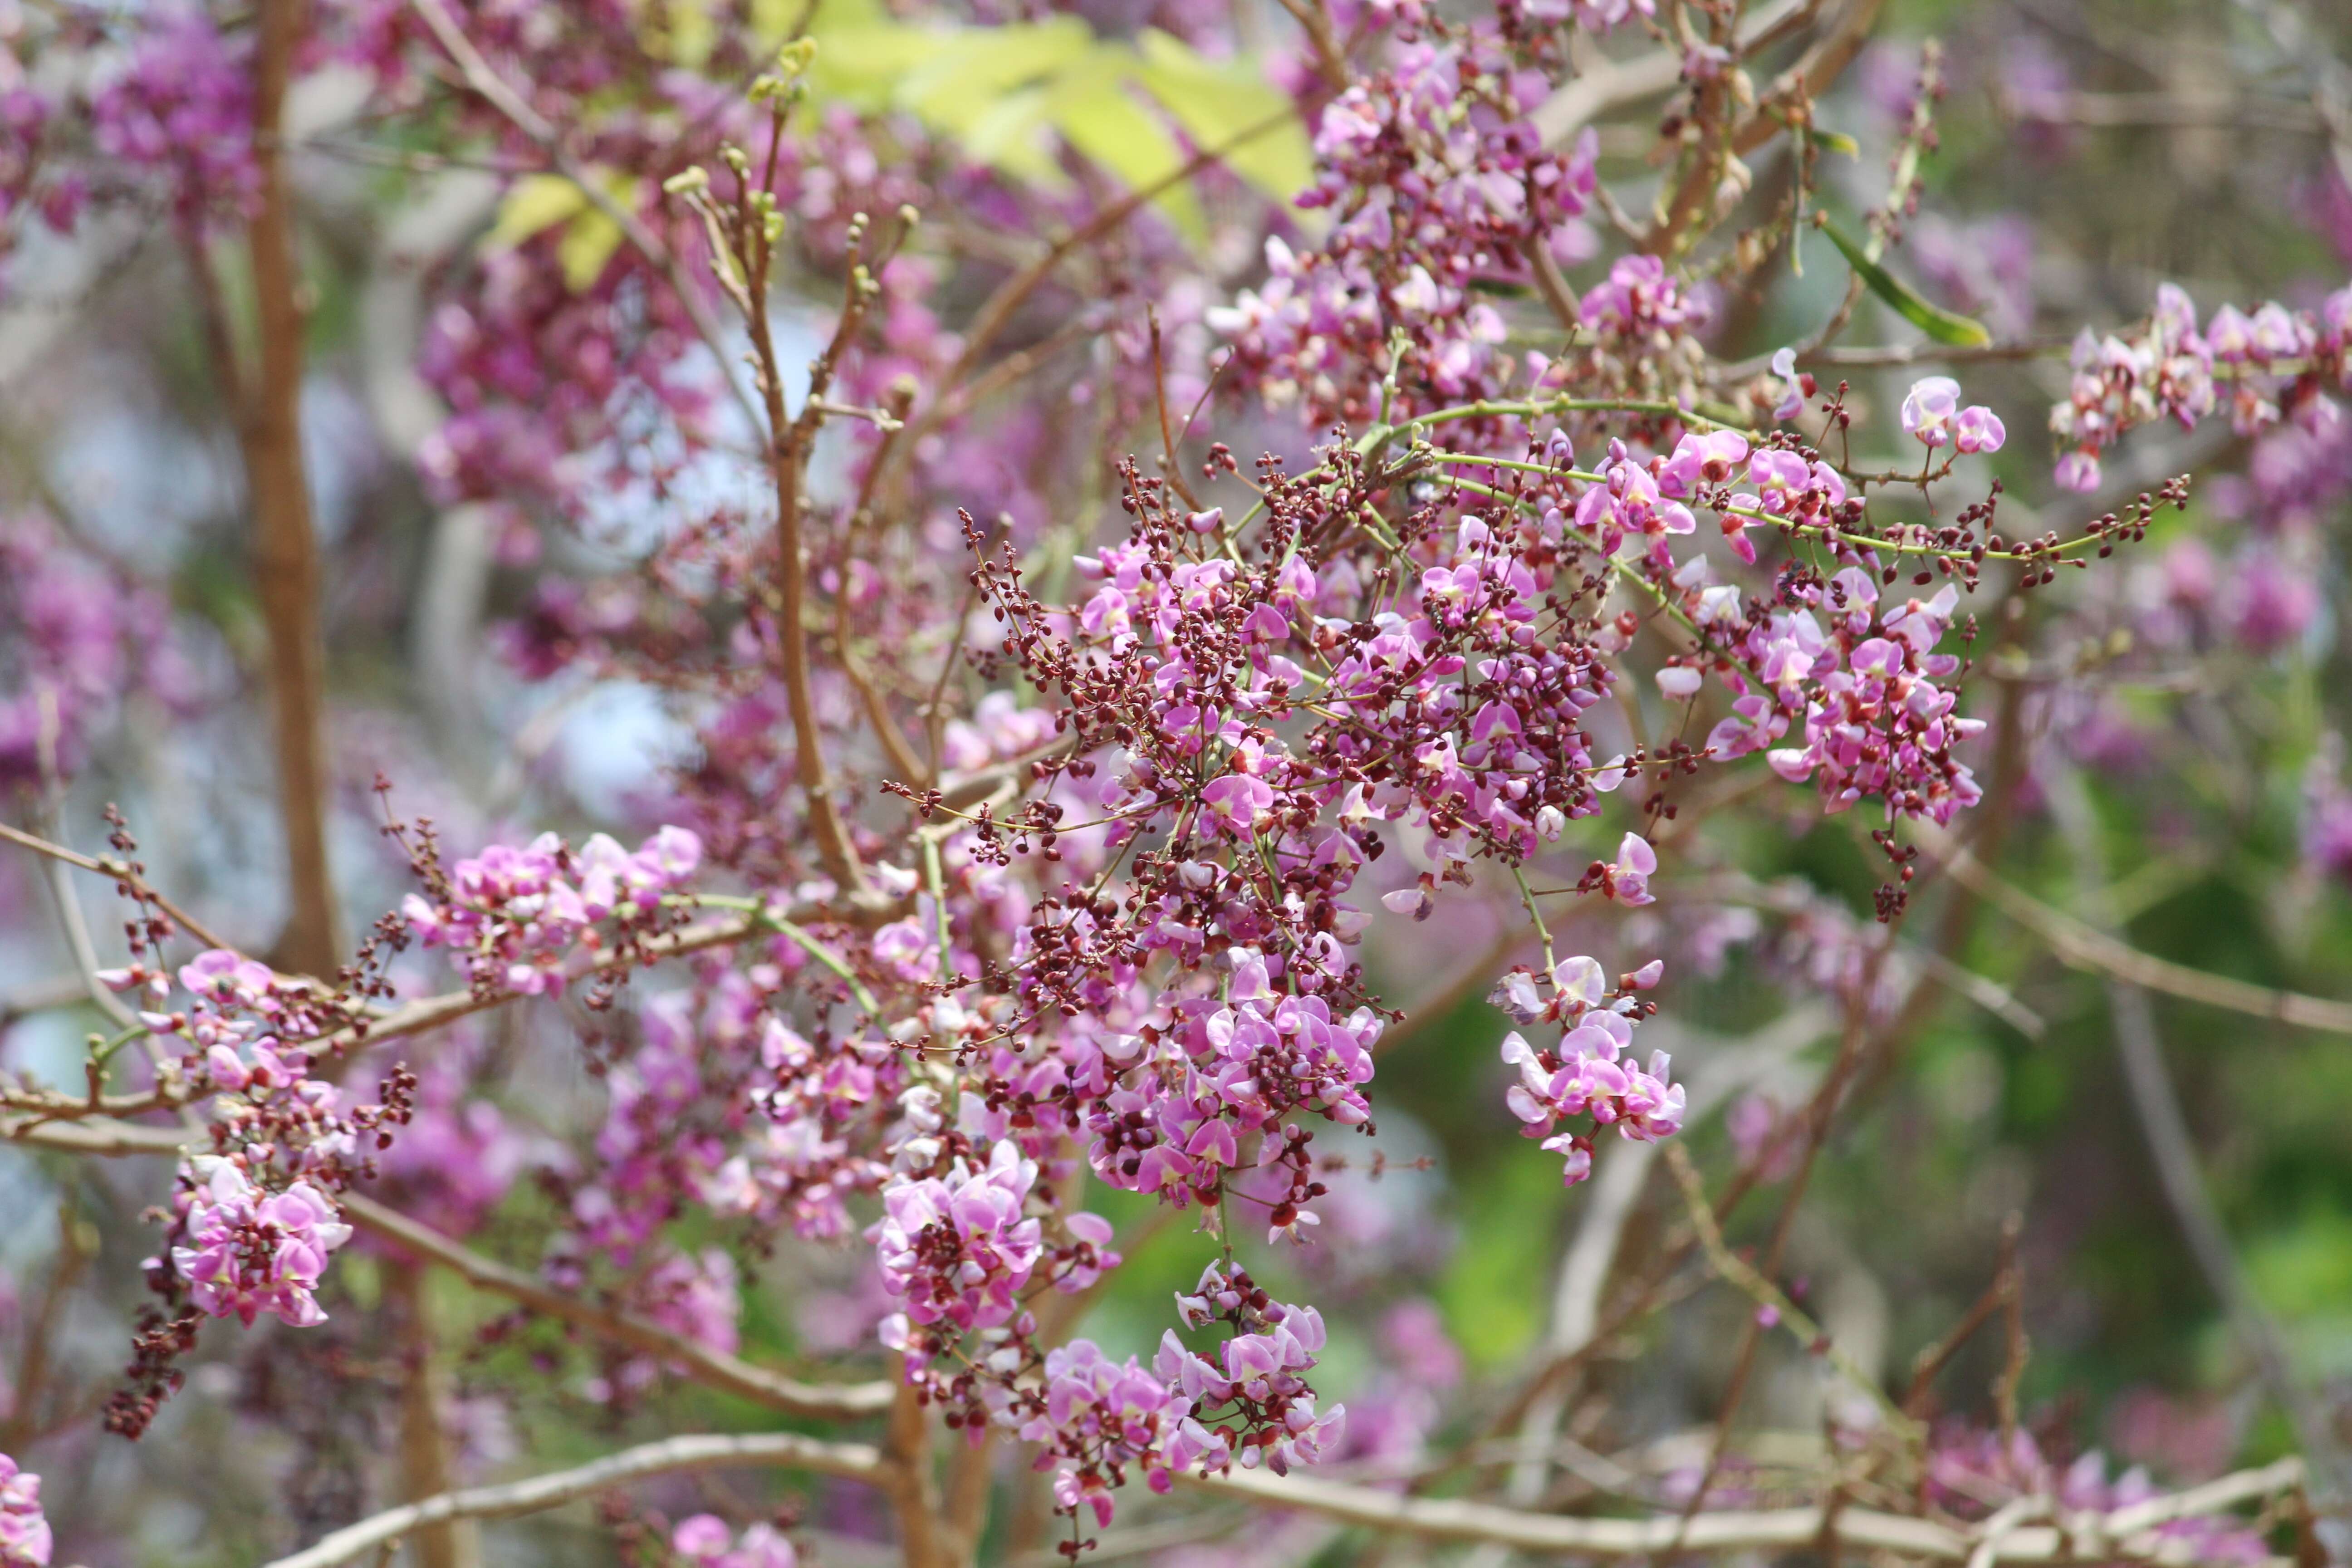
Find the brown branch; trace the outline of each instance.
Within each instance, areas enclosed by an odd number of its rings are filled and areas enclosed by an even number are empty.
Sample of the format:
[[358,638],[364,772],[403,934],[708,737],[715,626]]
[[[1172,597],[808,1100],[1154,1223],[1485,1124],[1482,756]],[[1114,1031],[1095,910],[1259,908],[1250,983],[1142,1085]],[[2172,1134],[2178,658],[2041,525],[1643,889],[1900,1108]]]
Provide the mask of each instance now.
[[232,949],[230,945],[132,872],[127,865],[110,858],[88,856],[46,838],[0,823],[0,837],[48,858],[111,879],[129,887],[158,909],[195,939],[215,949]]
[[[751,204],[748,176],[742,176],[744,199],[739,204],[737,238],[747,253],[738,258],[749,277],[746,300],[767,435],[765,445],[777,510],[777,552],[773,586],[777,596],[779,655],[793,732],[796,773],[819,853],[830,877],[852,894],[864,887],[863,873],[832,790],[809,679],[806,619],[806,564],[802,539],[802,476],[824,384],[814,367],[807,403],[798,422],[789,418],[766,300],[772,246]],[[836,359],[860,316],[868,279],[853,246],[848,301],[821,364]],[[773,134],[782,135],[782,109],[773,117]]]
[[2046,942],[2053,954],[2071,967],[2103,973],[2136,985],[2225,1010],[2325,1032],[2352,1035],[2352,1004],[2270,988],[2198,970],[2148,954],[2044,903],[1997,875],[1942,836],[1923,832],[1919,839],[1958,882]]
[[280,142],[284,99],[306,19],[304,0],[258,0],[253,120],[257,195],[249,237],[258,334],[257,371],[239,429],[255,521],[257,588],[268,637],[280,814],[289,855],[289,919],[277,945],[281,963],[299,973],[331,978],[341,963],[340,925],[326,845],[325,661],[320,611],[321,573],[302,458],[299,422],[306,313],[297,258],[292,202]]
[[419,1259],[447,1268],[476,1288],[511,1299],[532,1310],[681,1366],[693,1380],[773,1409],[796,1415],[838,1419],[874,1415],[890,1407],[894,1391],[885,1383],[813,1384],[795,1380],[708,1347],[635,1315],[604,1307],[474,1252],[417,1221],[363,1194],[347,1192],[337,1200],[350,1223],[406,1250]]
[[2021,1217],[2013,1213],[2004,1225],[2000,1257],[1994,1279],[1956,1326],[1940,1340],[1922,1350],[1914,1361],[1911,1378],[1901,1402],[1905,1413],[1917,1419],[1927,1415],[1927,1398],[1937,1375],[1971,1337],[1996,1314],[2002,1312],[2018,1294],[2014,1260]]
[[[1538,105],[1529,118],[1548,147],[1564,146],[1581,128],[1615,110],[1671,90],[1682,80],[1683,53],[1678,47],[1664,47],[1622,61],[1604,61],[1561,87]],[[1741,35],[1740,52],[1759,47],[1786,23],[1809,8],[1808,0],[1777,0],[1750,17]]]
[[[1240,1471],[1211,1479],[1183,1473],[1176,1479],[1194,1489],[1430,1540],[1492,1542],[1538,1553],[1617,1558],[1656,1556],[1675,1546],[1693,1552],[1774,1552],[1811,1548],[1822,1539],[1827,1510],[1822,1507],[1708,1512],[1684,1527],[1673,1514],[1642,1519],[1560,1517],[1462,1500],[1420,1498],[1297,1474],[1280,1479],[1264,1471]],[[2213,1515],[2238,1504],[2289,1492],[2303,1480],[2303,1462],[2291,1458],[2260,1469],[2239,1472],[2200,1488],[2114,1510],[2071,1516],[2064,1524],[2010,1529],[1982,1555],[1986,1563],[2087,1563],[2136,1560],[2186,1566],[2205,1562],[2185,1538],[2158,1538],[2156,1528],[2173,1520]],[[1965,1563],[1980,1555],[1981,1534],[1924,1519],[1851,1507],[1835,1510],[1833,1535],[1840,1543],[1906,1557]]]
[[947,1568],[957,1557],[950,1543],[942,1538],[938,1492],[932,1470],[928,1405],[921,1389],[905,1379],[902,1360],[895,1354],[890,1359],[892,1380],[898,1384],[889,1409],[885,1451],[891,1474],[887,1486],[899,1530],[899,1542],[905,1568]]
[[[447,1442],[440,1409],[448,1381],[446,1366],[437,1353],[424,1271],[415,1261],[401,1260],[384,1269],[384,1295],[395,1306],[401,1356],[399,1458],[403,1489],[410,1502],[422,1502],[453,1489]],[[482,1556],[478,1531],[467,1521],[452,1520],[418,1527],[414,1538],[416,1568],[478,1568]]]
[[515,1483],[449,1492],[380,1513],[331,1533],[308,1549],[274,1561],[268,1568],[335,1568],[379,1547],[388,1547],[423,1527],[458,1520],[512,1517],[548,1510],[649,1477],[737,1467],[774,1467],[877,1481],[887,1477],[887,1462],[872,1446],[826,1442],[795,1434],[767,1433],[738,1436],[699,1435],[675,1436],[618,1452],[578,1468],[545,1474]]

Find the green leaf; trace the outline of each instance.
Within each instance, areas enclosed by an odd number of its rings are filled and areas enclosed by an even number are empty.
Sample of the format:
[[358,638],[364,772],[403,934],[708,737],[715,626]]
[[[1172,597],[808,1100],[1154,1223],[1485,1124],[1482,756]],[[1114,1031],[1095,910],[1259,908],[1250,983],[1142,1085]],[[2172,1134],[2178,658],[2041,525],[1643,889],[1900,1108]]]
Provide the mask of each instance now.
[[1860,156],[1860,144],[1854,137],[1845,133],[1812,127],[1806,133],[1814,142],[1828,150],[1854,158]]
[[1042,23],[958,29],[944,50],[904,77],[893,92],[893,101],[934,128],[961,137],[1007,93],[1054,76],[1088,55],[1095,46],[1088,27],[1076,17],[1058,16]]
[[579,213],[587,204],[585,194],[567,177],[554,174],[533,174],[517,180],[501,200],[496,219],[484,243],[491,248],[511,248]]
[[[557,258],[568,288],[576,293],[593,284],[625,238],[621,225],[591,204],[586,194],[568,177],[537,174],[519,179],[507,192],[484,245],[492,248],[512,248],[559,225],[566,226],[557,246]],[[595,170],[594,177],[616,204],[628,208],[635,200],[635,182],[622,170]]]
[[1833,225],[1824,224],[1825,231],[1868,288],[1905,319],[1917,326],[1933,340],[1948,345],[1969,347],[1987,345],[1992,341],[1989,330],[1979,321],[1933,305],[1869,257],[1863,247]]
[[1069,183],[1044,140],[1051,121],[1052,95],[1045,87],[1029,87],[1003,95],[966,129],[960,139],[967,154],[1012,177],[1050,190],[1061,190]]
[[567,288],[575,293],[587,289],[600,277],[625,237],[621,226],[604,212],[589,207],[572,219],[558,244],[557,254]]
[[[954,29],[917,27],[898,21],[876,0],[824,0],[815,13],[810,34],[818,46],[806,77],[811,92],[821,100],[844,100],[863,112],[878,112],[892,107],[898,86],[954,47],[958,34]],[[775,0],[772,7],[754,0],[753,25],[766,48],[782,41],[801,0]]]
[[[1146,27],[1139,38],[1142,65],[1136,77],[1201,148],[1220,148],[1238,134],[1295,107],[1287,96],[1266,81],[1252,62],[1211,62],[1170,34]],[[1314,163],[1306,132],[1294,111],[1287,122],[1262,132],[1227,153],[1223,160],[1236,175],[1274,200],[1287,203],[1313,182]]]
[[[1053,126],[1076,152],[1138,190],[1162,183],[1183,169],[1188,159],[1171,131],[1129,90],[1121,68],[1123,51],[1105,47],[1089,58],[1082,68],[1065,73],[1054,88],[1049,113]],[[1178,182],[1153,198],[1188,240],[1196,243],[1205,237],[1206,226],[1191,184]]]
[[666,0],[665,4],[646,7],[642,38],[649,55],[698,70],[706,64],[718,40],[717,25],[709,11],[709,0]]

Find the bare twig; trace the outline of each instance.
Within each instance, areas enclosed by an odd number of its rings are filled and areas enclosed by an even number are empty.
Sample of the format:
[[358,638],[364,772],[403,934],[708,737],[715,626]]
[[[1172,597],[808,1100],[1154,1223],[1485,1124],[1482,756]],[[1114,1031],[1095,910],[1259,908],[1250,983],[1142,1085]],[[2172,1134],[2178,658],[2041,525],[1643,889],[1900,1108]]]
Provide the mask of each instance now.
[[[2331,1499],[2352,1488],[2341,1446],[2333,1441],[2327,1419],[2295,1380],[2280,1330],[2248,1283],[2217,1206],[2201,1173],[2196,1142],[2170,1079],[2152,1006],[2144,988],[2113,973],[2107,981],[2113,1032],[2132,1105],[2166,1198],[2199,1268],[2273,1397],[2286,1415],[2316,1473],[2314,1479]],[[2094,891],[2105,882],[2095,825],[2079,774],[2066,769],[2050,790],[2053,809],[2075,853],[2081,880]]]
[[859,1479],[880,1480],[888,1473],[884,1457],[869,1445],[826,1442],[795,1434],[770,1433],[736,1436],[705,1435],[680,1436],[627,1449],[579,1468],[509,1484],[450,1492],[384,1511],[336,1531],[309,1548],[272,1563],[268,1568],[333,1568],[428,1525],[457,1520],[511,1517],[549,1510],[628,1482],[656,1476],[728,1468],[765,1467],[802,1469]]
[[[1822,1507],[1704,1512],[1685,1528],[1673,1514],[1643,1519],[1573,1518],[1532,1513],[1469,1501],[1420,1498],[1300,1475],[1278,1478],[1261,1470],[1206,1478],[1182,1474],[1179,1481],[1195,1489],[1318,1514],[1368,1527],[1434,1540],[1493,1542],[1541,1553],[1616,1558],[1654,1556],[1676,1545],[1691,1552],[1762,1552],[1810,1548],[1821,1538],[1825,1511]],[[2289,1458],[2263,1468],[2237,1473],[2188,1492],[2155,1499],[2108,1513],[2070,1516],[2065,1528],[2044,1525],[2011,1530],[1998,1542],[1993,1557],[2006,1563],[2081,1563],[2132,1560],[2171,1564],[2178,1568],[2202,1563],[2192,1537],[2155,1535],[2157,1525],[2177,1519],[2213,1515],[2236,1505],[2284,1493],[2302,1483],[2302,1461]],[[1836,1510],[1834,1534],[1843,1545],[1920,1559],[1965,1563],[1977,1553],[1981,1535],[1925,1519],[1850,1507]],[[2264,1568],[2284,1568],[2284,1560],[2273,1559]]]
[[2135,985],[2229,1011],[2331,1033],[2352,1034],[2352,1004],[2265,987],[2181,965],[2145,952],[2033,898],[1986,868],[1966,850],[1954,847],[1948,838],[1923,830],[1919,839],[1957,881],[2048,942],[2053,954],[2072,967],[2100,973]]
[[421,1259],[447,1268],[476,1287],[513,1300],[535,1310],[680,1365],[695,1380],[774,1409],[799,1415],[838,1418],[874,1415],[890,1407],[894,1391],[886,1384],[811,1384],[790,1378],[705,1346],[646,1320],[599,1306],[580,1295],[557,1289],[538,1279],[478,1255],[406,1215],[360,1194],[345,1194],[338,1200],[351,1224],[401,1247]]
[[[1616,109],[1670,91],[1683,78],[1683,52],[1667,47],[1622,61],[1604,61],[1552,93],[1529,117],[1547,146],[1563,146],[1585,126]],[[1740,47],[1744,52],[1807,8],[1807,0],[1779,0],[1758,9],[1742,30]]]
[[0,837],[64,864],[110,878],[131,887],[197,940],[215,949],[227,949],[232,946],[133,873],[128,866],[109,858],[93,858],[50,840],[0,823]]

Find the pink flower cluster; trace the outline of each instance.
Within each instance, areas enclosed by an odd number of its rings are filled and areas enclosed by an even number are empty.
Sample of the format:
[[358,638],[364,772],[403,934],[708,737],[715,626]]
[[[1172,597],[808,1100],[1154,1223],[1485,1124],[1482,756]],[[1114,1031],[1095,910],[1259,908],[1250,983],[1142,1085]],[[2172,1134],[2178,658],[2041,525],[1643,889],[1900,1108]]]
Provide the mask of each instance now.
[[991,1391],[995,1417],[1045,1450],[1040,1466],[1059,1461],[1053,1491],[1058,1507],[1068,1512],[1086,1507],[1103,1526],[1114,1517],[1113,1490],[1139,1468],[1154,1491],[1169,1491],[1176,1471],[1215,1473],[1234,1464],[1286,1473],[1291,1465],[1316,1463],[1345,1431],[1345,1406],[1318,1415],[1314,1392],[1303,1378],[1324,1346],[1325,1331],[1318,1313],[1275,1301],[1244,1272],[1211,1266],[1178,1307],[1189,1329],[1222,1322],[1231,1331],[1213,1361],[1192,1352],[1169,1329],[1149,1369],[1134,1358],[1114,1363],[1090,1340],[1049,1352],[1043,1364],[1043,1390]]
[[1557,1047],[1533,1047],[1516,1031],[1505,1037],[1501,1059],[1518,1069],[1519,1079],[1506,1093],[1507,1106],[1522,1123],[1523,1136],[1543,1140],[1540,1147],[1565,1156],[1564,1184],[1574,1185],[1590,1176],[1593,1155],[1592,1138],[1577,1130],[1555,1131],[1561,1121],[1589,1116],[1594,1129],[1615,1125],[1623,1138],[1652,1142],[1680,1131],[1686,1098],[1684,1086],[1670,1083],[1670,1058],[1665,1051],[1652,1052],[1646,1070],[1622,1059],[1643,1009],[1634,994],[1657,984],[1664,967],[1654,962],[1611,991],[1600,963],[1588,956],[1562,960],[1550,973],[1551,997],[1543,1002],[1532,979],[1521,972],[1507,979],[1496,994],[1519,1022],[1552,1021],[1566,1026]]
[[331,1193],[371,1171],[372,1152],[389,1143],[389,1128],[407,1122],[415,1080],[402,1066],[392,1069],[376,1103],[350,1104],[343,1088],[313,1075],[310,1045],[352,1026],[355,1009],[348,995],[323,991],[306,979],[284,976],[230,950],[204,952],[176,973],[189,1001],[185,1007],[162,1012],[172,993],[172,977],[145,963],[100,972],[99,979],[116,991],[138,991],[156,1005],[138,1015],[152,1035],[183,1042],[177,1067],[193,1093],[213,1098],[212,1134],[216,1149],[234,1152],[240,1167],[268,1185],[305,1179]]
[[352,1234],[324,1194],[306,1181],[297,1181],[281,1192],[266,1193],[232,1160],[205,1155],[197,1159],[176,1200],[178,1218],[170,1254],[173,1269],[187,1285],[196,1307],[213,1317],[236,1316],[247,1327],[264,1311],[294,1327],[310,1327],[326,1320],[313,1295],[331,1255]]
[[521,849],[497,844],[459,863],[432,898],[410,894],[402,906],[408,926],[425,945],[448,948],[453,963],[479,989],[540,996],[560,993],[567,980],[565,965],[577,951],[595,954],[605,940],[599,926],[609,921],[623,931],[654,924],[665,897],[687,888],[702,858],[698,836],[683,827],[663,826],[632,854],[601,833],[574,853],[554,834],[544,834]]
[[159,170],[176,220],[192,233],[244,216],[258,195],[258,176],[252,153],[251,29],[231,36],[216,30],[205,6],[166,5],[141,17],[127,63],[94,93],[89,106],[93,141],[113,167]]
[[[1240,952],[1223,998],[1171,999],[1169,1023],[1136,1080],[1097,1098],[1087,1109],[1088,1162],[1107,1185],[1164,1195],[1181,1206],[1190,1198],[1213,1205],[1230,1172],[1244,1166],[1244,1143],[1301,1110],[1345,1125],[1361,1124],[1371,1113],[1361,1089],[1375,1072],[1371,1051],[1382,1022],[1367,1008],[1338,1021],[1321,996],[1276,994],[1261,956]],[[1141,1037],[1125,1037],[1105,1045],[1121,1065],[1136,1062],[1148,1049]],[[1283,1217],[1282,1227],[1317,1223],[1311,1211],[1300,1210]]]
[[755,1522],[737,1534],[718,1516],[702,1512],[681,1521],[671,1533],[670,1547],[677,1559],[688,1568],[797,1568],[798,1554],[791,1540],[772,1524]]
[[40,1503],[40,1476],[22,1471],[11,1457],[0,1453],[0,1568],[48,1568],[52,1557],[53,1535]]
[[2065,450],[2057,465],[2057,482],[2066,489],[2087,492],[2100,482],[2100,453],[2130,428],[2168,416],[2190,429],[2225,396],[2233,428],[2249,437],[2286,418],[2314,429],[2332,429],[2341,420],[2340,409],[2327,389],[2346,384],[2347,338],[2352,338],[2352,287],[2330,294],[2315,316],[2267,301],[2250,315],[2225,305],[2200,331],[2194,303],[2178,285],[2162,284],[2147,325],[2136,334],[2096,336],[2084,328],[2073,347],[2070,397],[2053,407],[2049,426]]
[[28,514],[0,520],[0,785],[39,787],[49,775],[68,780],[85,769],[94,746],[112,725],[125,694],[140,689],[184,709],[194,695],[190,675],[168,637],[169,611],[165,600],[78,549],[43,516]]
[[1534,247],[1568,264],[1590,256],[1594,240],[1579,220],[1593,190],[1594,143],[1590,134],[1567,156],[1546,150],[1527,115],[1547,89],[1541,74],[1523,70],[1491,43],[1471,38],[1398,45],[1390,66],[1354,83],[1323,108],[1313,142],[1320,173],[1299,205],[1331,211],[1337,222],[1320,249],[1300,257],[1277,237],[1266,242],[1267,280],[1204,319],[1239,352],[1233,377],[1254,384],[1271,404],[1300,403],[1310,425],[1371,418],[1378,405],[1367,398],[1389,367],[1392,340],[1405,344],[1396,380],[1409,408],[1423,386],[1451,401],[1497,391],[1516,368],[1505,350],[1506,321],[1477,286],[1493,281],[1526,282]]
[[1950,444],[1961,453],[1996,453],[2005,442],[2005,427],[1998,416],[1985,405],[1959,405],[1960,389],[1958,381],[1947,376],[1931,376],[1916,381],[1907,393],[1898,411],[1902,429],[1931,450]]
[[904,1316],[883,1325],[884,1342],[906,1352],[918,1366],[924,1358],[911,1328],[945,1322],[960,1332],[985,1330],[1009,1323],[1020,1310],[1018,1298],[1045,1252],[1042,1220],[1024,1212],[1038,1167],[1010,1142],[1001,1142],[982,1169],[956,1160],[944,1176],[897,1180],[884,1189],[885,1217],[866,1233],[877,1248],[885,1290],[906,1304]]
[[1702,327],[1709,317],[1706,308],[1685,290],[1680,280],[1668,273],[1662,259],[1645,253],[1617,258],[1603,281],[1583,294],[1580,312],[1585,324],[1599,333],[1616,339],[1621,346],[1637,345],[1658,334],[1671,335]]
[[[1937,683],[1958,672],[1958,658],[1934,652],[1957,609],[1958,591],[1948,583],[1927,600],[1910,598],[1888,613],[1880,605],[1878,583],[1868,570],[1842,568],[1827,585],[1793,586],[1784,595],[1795,606],[1745,620],[1744,634],[1721,649],[1735,668],[1726,675],[1740,696],[1708,737],[1709,748],[1728,758],[1767,749],[1773,771],[1793,783],[1814,778],[1828,811],[1841,811],[1865,798],[1883,798],[1891,815],[1946,821],[1981,795],[1970,769],[1952,755],[1953,746],[1982,731],[1983,722],[1957,715],[1955,692]],[[1794,727],[1802,745],[1772,746]],[[1825,632],[1815,609],[1830,618]]]

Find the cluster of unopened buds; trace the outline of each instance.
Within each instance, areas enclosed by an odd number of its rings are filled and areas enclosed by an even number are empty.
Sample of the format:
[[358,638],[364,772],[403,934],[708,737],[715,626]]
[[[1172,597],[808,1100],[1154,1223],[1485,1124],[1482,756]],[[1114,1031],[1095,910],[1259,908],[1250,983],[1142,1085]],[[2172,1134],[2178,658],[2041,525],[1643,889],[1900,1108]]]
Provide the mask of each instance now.
[[1580,1128],[1559,1129],[1562,1121],[1589,1116],[1592,1131],[1614,1125],[1622,1136],[1642,1142],[1661,1140],[1680,1131],[1685,1109],[1685,1089],[1671,1081],[1668,1053],[1654,1051],[1645,1069],[1622,1058],[1631,1046],[1633,1028],[1650,1007],[1638,997],[1663,978],[1663,963],[1655,960],[1609,988],[1602,967],[1591,957],[1574,956],[1556,963],[1548,977],[1551,993],[1546,997],[1537,976],[1516,970],[1497,987],[1491,1000],[1521,1026],[1557,1025],[1564,1031],[1554,1047],[1534,1047],[1517,1031],[1505,1036],[1500,1056],[1520,1074],[1505,1096],[1526,1137],[1542,1140],[1541,1148],[1564,1155],[1563,1184],[1574,1185],[1590,1176],[1595,1150],[1591,1135]]
[[2055,474],[2061,487],[2087,493],[2100,482],[2100,452],[2134,426],[2168,416],[2190,429],[2226,397],[2233,429],[2246,437],[2289,417],[2317,432],[2332,428],[2342,416],[2328,388],[2345,385],[2347,342],[2352,335],[2352,287],[2329,294],[2315,316],[2268,301],[2249,315],[2224,305],[2200,331],[2194,304],[2178,285],[2165,283],[2146,328],[2136,334],[2098,336],[2084,328],[2073,345],[2071,394],[2051,410],[2050,428],[2064,448]]
[[411,893],[402,906],[409,928],[425,945],[448,948],[453,963],[478,988],[532,995],[556,994],[568,981],[567,966],[576,951],[597,956],[605,944],[604,921],[625,931],[648,929],[656,923],[665,898],[687,888],[702,859],[702,842],[690,829],[664,826],[632,854],[606,835],[597,834],[575,853],[554,834],[543,834],[521,849],[499,844],[457,863],[434,898]]

